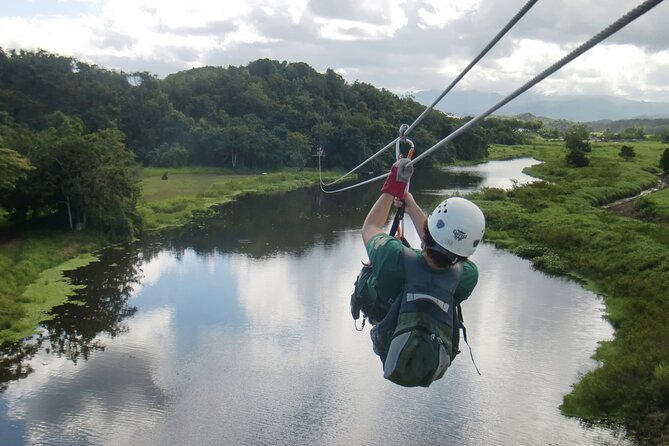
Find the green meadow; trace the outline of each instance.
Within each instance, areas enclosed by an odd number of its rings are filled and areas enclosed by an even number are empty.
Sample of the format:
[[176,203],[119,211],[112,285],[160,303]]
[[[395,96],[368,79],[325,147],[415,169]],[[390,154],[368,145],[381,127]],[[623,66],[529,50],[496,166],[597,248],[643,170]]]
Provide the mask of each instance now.
[[[166,169],[147,168],[143,170],[142,183],[142,198],[138,207],[145,230],[154,230],[170,226],[183,225],[196,213],[205,211],[215,205],[220,205],[234,200],[241,195],[252,193],[269,193],[290,190],[317,184],[319,180],[318,170],[288,171],[265,173],[233,174],[226,169],[188,167],[179,169],[169,169],[166,180],[162,179]],[[327,177],[331,179],[336,175],[328,172]]]

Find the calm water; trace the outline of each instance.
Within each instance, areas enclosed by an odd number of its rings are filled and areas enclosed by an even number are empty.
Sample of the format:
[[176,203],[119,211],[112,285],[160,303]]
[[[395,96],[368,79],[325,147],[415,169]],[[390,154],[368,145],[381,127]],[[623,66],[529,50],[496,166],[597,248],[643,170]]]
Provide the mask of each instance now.
[[[550,445],[623,444],[608,431],[588,428],[559,414],[558,405],[578,376],[595,366],[590,358],[599,341],[612,337],[600,299],[573,283],[531,270],[528,262],[484,244],[473,257],[481,271],[479,286],[463,307],[470,343],[482,375],[477,374],[465,349],[442,379],[428,389],[405,389],[383,380],[380,360],[372,352],[368,329],[356,332],[348,307],[352,285],[365,254],[359,235],[360,224],[376,196],[377,184],[367,189],[326,196],[315,190],[304,190],[272,197],[249,197],[223,209],[220,218],[168,233],[156,239],[105,252],[101,261],[73,273],[73,280],[89,286],[79,297],[83,305],[68,304],[56,309],[54,319],[43,324],[43,334],[29,343],[5,348],[0,378],[5,391],[0,395],[0,436],[2,445],[27,444],[163,445],[167,444],[406,445]],[[436,190],[472,190],[503,177],[521,179],[518,171],[532,159],[419,175],[412,182],[412,189],[425,199]]]

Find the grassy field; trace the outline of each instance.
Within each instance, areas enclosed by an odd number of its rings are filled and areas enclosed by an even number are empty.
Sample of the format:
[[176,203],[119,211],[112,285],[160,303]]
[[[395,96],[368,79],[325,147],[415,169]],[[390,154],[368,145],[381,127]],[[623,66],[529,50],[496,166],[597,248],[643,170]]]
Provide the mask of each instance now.
[[[0,311],[0,342],[21,339],[32,334],[38,323],[48,317],[48,312],[52,307],[65,301],[72,295],[75,289],[63,274],[66,270],[74,269],[95,260],[93,253],[109,243],[102,236],[93,232],[25,231],[9,226],[3,211],[0,215]],[[318,184],[318,172],[313,170],[300,172],[288,171],[265,174],[233,174],[228,170],[209,168],[169,169],[168,180],[161,180],[165,169],[143,169],[142,174],[142,196],[138,211],[142,217],[146,230],[157,230],[163,227],[186,224],[197,212],[205,212],[213,205],[229,202],[244,194],[253,193],[270,193]],[[332,179],[335,175],[330,173],[328,178]]]
[[242,195],[250,193],[271,193],[277,191],[292,190],[318,183],[318,172],[314,170],[298,172],[282,172],[240,175],[232,175],[228,170],[208,168],[185,168],[183,169],[170,169],[167,180],[160,179],[166,170],[145,169],[142,178],[142,199],[138,208],[146,230],[154,230],[169,226],[182,225],[190,219],[194,212],[204,211],[212,206],[227,203]]
[[[608,318],[616,330],[614,340],[602,342],[594,357],[600,365],[582,377],[565,398],[561,409],[565,414],[596,422],[623,424],[644,444],[669,444],[669,307],[669,229],[666,224],[621,216],[599,207],[623,197],[632,196],[656,184],[659,159],[664,146],[651,142],[633,143],[637,156],[631,160],[624,160],[618,156],[621,144],[597,143],[589,154],[590,166],[583,168],[567,168],[564,162],[566,151],[561,143],[536,140],[531,144],[514,147],[493,146],[490,158],[505,159],[516,155],[530,156],[545,162],[525,170],[529,174],[546,180],[509,190],[489,189],[474,196],[485,212],[488,222],[487,239],[532,261],[536,267],[549,273],[573,277],[589,288],[604,295]],[[667,191],[650,195],[649,199],[666,205]]]
[[[205,192],[213,186],[226,180],[239,180],[256,177],[258,173],[245,175],[236,174],[227,169],[213,168],[201,168],[188,167],[176,169],[152,168],[141,169],[142,198],[146,203],[150,203],[182,197],[193,197]],[[167,181],[161,178],[167,171]]]

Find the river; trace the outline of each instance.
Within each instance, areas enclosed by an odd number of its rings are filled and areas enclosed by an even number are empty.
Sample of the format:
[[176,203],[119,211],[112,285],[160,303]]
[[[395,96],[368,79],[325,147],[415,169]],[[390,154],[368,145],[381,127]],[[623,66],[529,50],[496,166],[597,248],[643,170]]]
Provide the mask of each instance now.
[[[1,372],[0,425],[1,444],[98,445],[231,445],[376,445],[546,445],[627,444],[608,429],[588,427],[559,413],[559,404],[579,375],[596,366],[591,356],[599,341],[612,338],[601,299],[573,282],[539,273],[526,261],[484,243],[472,258],[480,268],[479,286],[462,306],[470,342],[481,376],[476,373],[465,345],[444,378],[428,388],[402,388],[383,379],[380,360],[373,354],[368,328],[357,332],[348,308],[352,285],[365,254],[359,234],[360,225],[377,194],[378,183],[365,188],[329,195],[312,188],[273,196],[249,196],[222,208],[219,216],[133,244],[106,250],[99,261],[70,274],[75,283],[88,285],[77,297],[79,302],[59,306],[32,341],[5,348]],[[527,159],[416,173],[411,186],[421,204],[446,191],[464,193],[484,186],[507,187],[530,180],[519,171],[536,161]],[[407,231],[411,242],[418,243],[412,231]]]

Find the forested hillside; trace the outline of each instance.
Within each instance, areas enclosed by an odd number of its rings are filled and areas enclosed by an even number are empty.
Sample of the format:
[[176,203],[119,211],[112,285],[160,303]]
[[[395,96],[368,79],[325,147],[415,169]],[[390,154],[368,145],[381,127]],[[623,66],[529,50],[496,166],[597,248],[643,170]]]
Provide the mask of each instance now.
[[[141,163],[158,165],[179,163],[271,169],[285,166],[302,167],[310,163],[315,145],[326,148],[328,166],[351,167],[395,138],[400,123],[412,122],[425,108],[410,98],[402,98],[364,83],[348,84],[332,70],[320,74],[306,64],[259,60],[242,67],[204,67],[177,73],[160,80],[148,73],[127,73],[112,71],[46,52],[1,52],[0,56],[0,110],[6,113],[2,124],[13,126],[23,125],[36,132],[53,126],[52,115],[57,112],[81,120],[87,131],[94,132],[107,128],[116,128],[125,135],[125,143]],[[438,162],[453,159],[484,159],[488,139],[480,128],[440,153],[433,161]],[[417,145],[424,147],[433,144],[462,123],[458,120],[434,111],[411,136]]]
[[[135,165],[170,167],[191,165],[270,170],[316,166],[315,148],[324,147],[324,168],[352,168],[395,138],[400,124],[413,122],[426,108],[413,100],[360,82],[348,83],[331,69],[321,74],[306,64],[258,60],[241,67],[203,67],[180,72],[161,80],[147,72],[129,74],[110,70],[46,52],[0,51],[0,149],[0,168],[7,179],[0,187],[0,205],[14,221],[23,222],[37,215],[52,215],[71,227],[95,226],[125,235],[134,232],[140,222],[134,212],[139,190],[131,168]],[[516,120],[500,120],[492,118],[468,131],[428,158],[424,164],[485,159],[489,142],[512,143],[522,142],[524,136],[514,129],[535,125]],[[435,144],[464,122],[433,110],[410,135],[419,152]],[[369,170],[384,171],[392,162],[392,150],[370,163]]]

